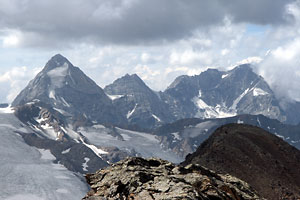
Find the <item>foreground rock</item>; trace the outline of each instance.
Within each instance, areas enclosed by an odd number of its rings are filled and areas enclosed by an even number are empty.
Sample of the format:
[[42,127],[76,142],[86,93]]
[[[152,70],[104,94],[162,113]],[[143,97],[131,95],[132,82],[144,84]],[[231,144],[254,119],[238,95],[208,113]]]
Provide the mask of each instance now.
[[98,171],[94,174],[87,174],[86,178],[91,187],[90,192],[83,199],[87,200],[122,199],[196,199],[260,199],[252,188],[246,183],[236,178],[229,175],[223,175],[217,174],[199,165],[189,165],[185,167],[176,166],[170,162],[158,159],[145,159],[136,157],[134,158],[128,158],[115,164],[110,167]]
[[199,147],[195,153],[188,155],[183,164],[187,166],[191,164],[198,164],[223,174],[230,174],[243,180],[250,184],[262,197],[269,199],[300,199],[300,151],[278,137],[260,128],[248,125],[236,124],[229,124],[219,128]]

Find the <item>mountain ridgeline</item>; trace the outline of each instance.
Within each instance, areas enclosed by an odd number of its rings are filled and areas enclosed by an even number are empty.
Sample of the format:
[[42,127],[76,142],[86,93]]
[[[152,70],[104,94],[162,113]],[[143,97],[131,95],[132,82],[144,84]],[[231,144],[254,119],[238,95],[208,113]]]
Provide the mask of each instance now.
[[30,102],[40,101],[50,105],[55,109],[63,112],[68,116],[72,116],[72,121],[77,120],[122,126],[132,126],[150,130],[163,124],[173,122],[180,119],[197,117],[198,118],[221,118],[234,116],[242,114],[263,115],[273,119],[277,119],[282,122],[286,122],[295,124],[299,123],[298,113],[297,109],[290,108],[300,108],[298,101],[290,105],[281,106],[279,101],[276,97],[271,89],[263,78],[252,71],[251,66],[247,64],[239,66],[229,71],[219,71],[215,69],[210,69],[198,75],[192,76],[179,76],[164,92],[156,92],[150,89],[136,74],[123,76],[104,88],[100,88],[97,84],[83,73],[78,67],[74,67],[66,58],[58,54],[53,57],[49,60],[44,68],[13,101],[12,106],[16,106],[23,105]]
[[260,128],[248,125],[240,124],[227,124],[219,128],[204,142],[200,146],[193,154],[188,155],[182,165],[198,164],[213,170],[218,173],[225,174],[230,174],[247,182],[263,197],[269,199],[300,199],[300,151],[290,145],[274,135]]
[[58,54],[53,57],[49,60],[44,68],[28,85],[15,99],[12,103],[12,106],[16,106],[23,105],[30,102],[39,101],[50,105],[54,108],[63,112],[67,116],[72,116],[73,120],[84,119],[101,123],[107,123],[119,125],[126,123],[126,119],[121,115],[113,105],[111,101],[100,87],[92,80],[83,73],[78,67],[74,67],[66,58]]
[[[282,104],[262,77],[254,73],[250,65],[241,65],[229,71],[222,71],[211,69],[194,76],[179,76],[165,91],[157,92],[149,88],[136,74],[123,76],[103,89],[59,53],[51,58],[45,66],[15,99],[10,107],[0,109],[0,117],[12,122],[13,126],[9,126],[7,122],[1,126],[2,130],[8,131],[7,138],[17,137],[21,142],[31,146],[32,152],[32,160],[37,157],[51,165],[52,161],[81,176],[86,173],[94,173],[97,169],[112,166],[87,177],[92,189],[85,198],[91,199],[109,196],[113,199],[128,198],[140,199],[146,197],[150,199],[160,199],[186,197],[205,199],[261,199],[251,187],[243,181],[249,182],[258,192],[259,196],[275,199],[279,196],[283,198],[299,198],[299,155],[300,143],[300,102],[295,102]],[[161,159],[176,163],[182,162],[187,154],[184,166],[178,167]],[[208,167],[220,173],[229,173],[242,180],[227,175],[217,174],[203,167]],[[115,164],[127,157],[160,157],[157,159],[130,158]],[[115,178],[111,185],[103,176]],[[114,175],[122,174],[125,169],[125,176],[119,177]],[[22,153],[18,156],[25,154],[21,148],[16,148]],[[0,171],[6,173],[4,164]],[[275,167],[268,173],[269,166]],[[131,173],[126,167],[133,168]],[[16,182],[22,182],[18,177]],[[142,171],[135,170],[142,167]],[[145,163],[148,168],[145,172]],[[111,186],[108,190],[107,185]]]

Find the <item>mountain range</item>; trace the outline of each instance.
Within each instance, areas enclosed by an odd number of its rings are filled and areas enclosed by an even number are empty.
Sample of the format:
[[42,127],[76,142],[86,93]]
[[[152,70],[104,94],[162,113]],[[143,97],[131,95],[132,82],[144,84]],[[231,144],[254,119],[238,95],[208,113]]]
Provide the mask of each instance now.
[[[288,106],[283,107],[267,83],[262,77],[254,73],[249,64],[241,65],[229,71],[225,72],[214,69],[210,69],[195,76],[179,76],[164,92],[156,92],[149,88],[136,74],[123,76],[107,86],[103,89],[83,73],[78,67],[74,67],[63,55],[57,54],[48,61],[44,68],[13,101],[12,106],[16,107],[16,115],[48,139],[93,142],[94,144],[106,147],[115,146],[130,154],[142,153],[144,155],[159,155],[162,150],[176,154],[164,157],[176,162],[195,150],[217,127],[229,123],[243,123],[258,126],[281,137],[292,145],[300,149],[300,138],[297,114],[297,109],[284,109],[292,107],[297,108],[298,102],[294,102]],[[140,146],[137,138],[127,134],[129,134],[139,135],[151,144],[155,142],[159,150],[155,154],[153,149],[145,151]],[[107,140],[100,138],[101,133]],[[90,133],[98,133],[97,137]],[[287,122],[295,123],[288,126]],[[108,133],[112,138],[105,137]]]
[[0,118],[6,118],[13,119],[12,125],[19,120],[19,124],[8,127],[9,122],[1,125],[12,134],[8,137],[21,137],[22,141],[33,148],[32,157],[38,153],[35,152],[43,149],[41,156],[45,154],[51,155],[51,160],[76,174],[82,180],[82,174],[95,172],[98,168],[103,168],[121,160],[128,156],[157,157],[176,163],[182,162],[185,156],[196,151],[199,146],[219,127],[229,123],[248,124],[260,127],[300,149],[300,133],[299,116],[300,102],[282,103],[276,96],[265,80],[254,72],[249,64],[241,65],[229,71],[222,71],[211,69],[194,76],[180,76],[164,91],[157,92],[148,87],[136,74],[131,75],[127,74],[108,85],[103,89],[76,67],[67,59],[58,53],[48,61],[43,69],[20,93],[12,103],[11,108],[4,105],[0,109]]
[[102,89],[93,81],[82,72],[78,67],[74,67],[66,58],[59,54],[51,58],[43,69],[16,98],[12,103],[12,106],[18,106],[35,101],[40,101],[49,104],[55,109],[64,112],[66,116],[71,116],[76,119],[85,119],[89,122],[122,126],[138,127],[144,129],[150,130],[163,124],[186,118],[221,118],[234,116],[242,114],[249,114],[256,115],[261,114],[272,119],[277,119],[282,122],[294,124],[299,123],[298,110],[292,108],[299,108],[300,102],[294,102],[290,104],[285,103],[284,107],[265,80],[254,72],[249,64],[240,65],[229,71],[220,71],[216,69],[210,69],[198,75],[190,76],[185,75],[177,77],[171,85],[164,92],[156,92],[149,88],[136,74],[130,75],[126,75],[116,80],[111,84]]

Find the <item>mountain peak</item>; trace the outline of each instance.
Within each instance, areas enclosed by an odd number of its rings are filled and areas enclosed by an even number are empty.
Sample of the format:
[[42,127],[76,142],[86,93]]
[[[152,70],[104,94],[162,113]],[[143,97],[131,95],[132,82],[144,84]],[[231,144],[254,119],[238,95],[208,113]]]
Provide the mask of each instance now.
[[146,90],[150,90],[143,81],[137,74],[133,74],[131,75],[127,74],[122,77],[117,79],[111,84],[106,86],[104,90],[109,94],[114,95],[119,94],[125,94],[129,92],[130,93],[138,91],[143,90],[146,88],[148,89]]
[[49,71],[56,68],[61,67],[68,65],[68,67],[73,66],[69,60],[65,57],[60,54],[57,54],[53,56],[46,64],[43,70],[44,71],[48,72]]
[[127,73],[126,75],[120,78],[120,79],[133,80],[138,81],[142,81],[140,77],[135,73],[130,75],[130,74]]

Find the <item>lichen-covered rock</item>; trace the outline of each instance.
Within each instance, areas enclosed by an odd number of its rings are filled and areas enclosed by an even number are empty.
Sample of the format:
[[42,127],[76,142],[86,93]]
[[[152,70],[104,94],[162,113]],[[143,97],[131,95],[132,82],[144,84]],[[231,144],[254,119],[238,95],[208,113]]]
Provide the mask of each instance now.
[[185,167],[175,165],[167,161],[153,158],[149,159],[136,157],[132,158],[128,158],[113,165],[107,168],[100,170],[93,174],[87,174],[86,178],[91,187],[90,192],[82,199],[89,200],[104,200],[131,199],[136,200],[141,199],[145,200],[150,199],[192,199],[234,199],[238,200],[243,199],[260,199],[252,188],[246,183],[236,178],[229,175],[221,175],[207,169],[198,165],[189,165]]

